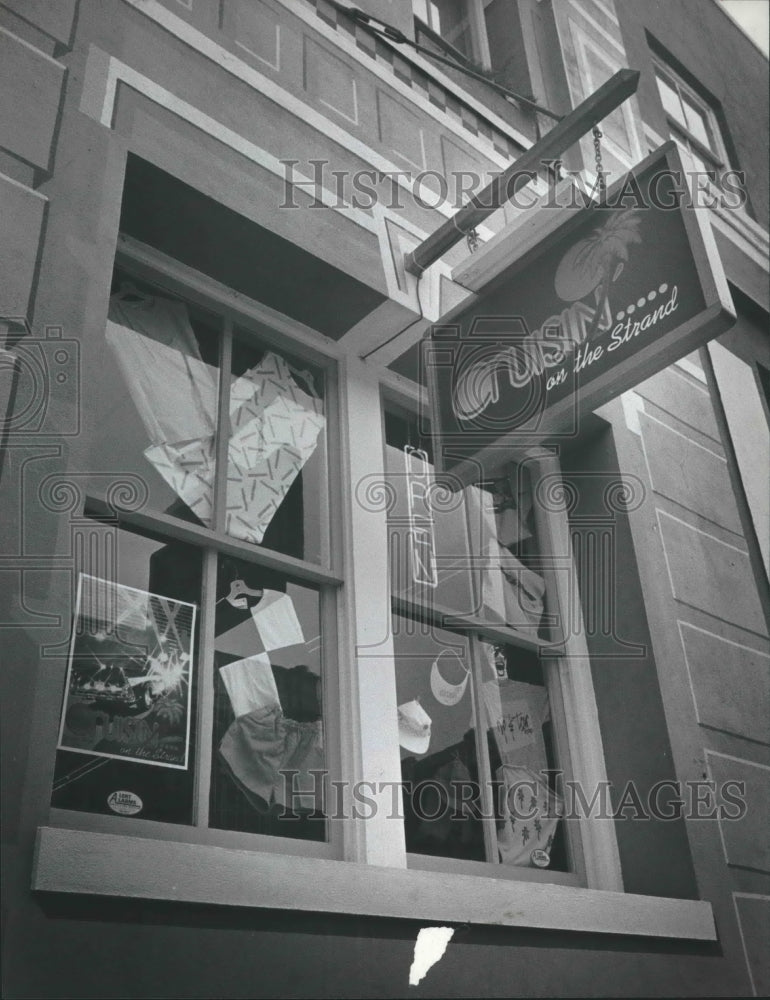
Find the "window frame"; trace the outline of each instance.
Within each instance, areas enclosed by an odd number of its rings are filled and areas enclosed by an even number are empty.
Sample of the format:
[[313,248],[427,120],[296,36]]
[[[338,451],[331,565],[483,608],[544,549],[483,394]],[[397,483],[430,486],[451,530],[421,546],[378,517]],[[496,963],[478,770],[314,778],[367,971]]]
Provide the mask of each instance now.
[[[559,884],[550,872],[529,871],[527,880],[409,867],[403,838],[383,816],[372,820],[345,820],[338,835],[341,851],[331,857],[315,843],[118,817],[50,809],[47,823],[38,827],[32,877],[32,890],[224,905],[360,915],[711,941],[717,939],[710,902],[623,894],[613,822],[595,823],[583,836],[587,887]],[[402,379],[346,354],[344,348],[135,241],[120,237],[117,262],[132,261],[139,276],[154,277],[163,268],[165,284],[190,294],[190,277],[203,301],[231,314],[232,320],[274,330],[274,342],[337,370],[339,433],[327,435],[332,539],[329,567],[296,563],[292,558],[253,546],[252,561],[323,586],[336,598],[325,610],[339,665],[336,677],[339,729],[339,773],[350,780],[401,775],[397,736],[395,678],[391,641],[389,669],[368,670],[366,649],[374,648],[376,666],[388,660],[387,637],[383,645],[377,613],[390,617],[389,581],[371,570],[371,557],[387,567],[387,531],[384,511],[363,511],[356,502],[355,484],[370,474],[383,475],[382,403],[387,395],[412,406],[420,396]],[[599,734],[585,639],[576,635],[568,637],[575,668],[563,672],[569,704],[587,706],[587,712],[570,712],[567,717],[570,746],[581,758],[574,770],[577,777],[603,772],[603,756],[594,741],[579,745],[584,726]],[[203,541],[243,551],[229,537],[166,516],[126,512],[126,525],[168,529],[168,535],[200,545]],[[569,527],[565,518],[548,526],[552,547],[569,552]],[[49,684],[41,701],[43,717],[58,718],[61,691]],[[571,583],[557,574],[556,586],[565,600]],[[366,723],[386,718],[376,735]]]
[[[208,824],[212,753],[214,684],[208,682],[206,667],[211,663],[215,647],[214,622],[219,557],[227,556],[283,574],[318,592],[323,664],[333,664],[339,659],[338,594],[344,583],[341,552],[340,497],[339,390],[335,352],[322,350],[326,338],[256,303],[245,309],[244,297],[160,251],[120,233],[113,267],[186,302],[203,308],[220,321],[219,384],[217,424],[221,428],[227,416],[227,395],[224,390],[232,380],[230,368],[236,325],[239,336],[269,350],[284,351],[323,370],[325,386],[327,495],[320,561],[313,562],[250,543],[227,533],[223,524],[200,525],[157,510],[119,509],[95,488],[86,488],[84,516],[103,517],[116,527],[190,545],[200,552],[202,585],[195,659],[197,698],[195,751],[189,765],[194,771],[193,820],[188,825],[139,818],[133,827],[120,817],[50,806],[50,820],[63,827],[159,838],[172,841],[192,836],[194,842],[260,851],[333,858],[343,856],[342,828],[327,820],[327,839],[321,842],[220,829]],[[333,709],[338,702],[338,678],[333,670],[325,669],[322,675],[323,717],[328,771],[333,775],[340,772],[339,730]],[[226,464],[227,434],[217,434],[217,492],[222,493]]]
[[[563,624],[570,609],[580,627],[565,631],[557,624],[550,640],[539,640],[515,629],[470,616],[460,616],[436,605],[430,612],[436,625],[441,626],[441,614],[449,611],[452,627],[470,637],[472,642],[489,639],[532,650],[551,644],[563,646],[564,655],[542,665],[555,717],[563,724],[555,728],[557,755],[567,774],[590,789],[607,777],[579,593],[577,575],[564,497],[547,512],[534,503],[535,521],[546,588],[546,615]],[[581,816],[568,836],[568,852],[574,864],[574,872],[563,873],[517,868],[501,873],[500,880],[521,882],[531,880],[557,882],[623,892],[622,874],[614,823]],[[420,392],[405,394],[402,379],[389,373],[381,375],[380,401],[382,414],[380,450],[385,464],[385,410],[412,412],[428,420],[427,408]],[[452,862],[447,859],[424,860],[428,856],[408,854],[407,863],[423,869],[480,873],[486,868],[488,877],[497,877],[495,862]],[[557,455],[549,449],[535,448],[527,455],[534,476],[561,476]],[[393,601],[393,608],[418,614],[426,609],[399,597]],[[390,780],[400,779],[400,756],[397,772]]]
[[478,66],[487,71],[492,69],[491,57],[484,11],[484,0],[462,0],[466,5],[469,28],[471,38],[472,54],[466,54],[441,34],[440,28],[431,23],[430,0],[413,0],[415,31],[418,40],[421,33],[451,57],[468,66]]
[[[695,155],[704,162],[704,166],[717,171],[722,170],[730,166],[721,126],[714,106],[683,79],[681,75],[660,55],[653,53],[652,59],[658,97],[672,137],[680,147],[684,147],[689,156]],[[703,117],[713,138],[715,148],[711,148],[690,131],[686,124],[670,113],[665,107],[660,90],[661,81],[677,94],[680,104],[684,107],[683,97],[687,99]]]

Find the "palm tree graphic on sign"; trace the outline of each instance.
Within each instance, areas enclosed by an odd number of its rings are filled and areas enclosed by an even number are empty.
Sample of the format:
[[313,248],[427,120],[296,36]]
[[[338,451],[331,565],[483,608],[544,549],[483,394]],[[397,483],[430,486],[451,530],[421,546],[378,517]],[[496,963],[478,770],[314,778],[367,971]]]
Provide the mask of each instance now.
[[585,298],[593,292],[596,304],[596,309],[587,340],[595,334],[608,302],[611,285],[621,274],[629,257],[629,247],[635,243],[641,243],[639,232],[640,219],[637,209],[626,209],[611,214],[607,221],[569,249],[560,262],[554,280],[554,285],[557,295],[565,302],[575,302]]

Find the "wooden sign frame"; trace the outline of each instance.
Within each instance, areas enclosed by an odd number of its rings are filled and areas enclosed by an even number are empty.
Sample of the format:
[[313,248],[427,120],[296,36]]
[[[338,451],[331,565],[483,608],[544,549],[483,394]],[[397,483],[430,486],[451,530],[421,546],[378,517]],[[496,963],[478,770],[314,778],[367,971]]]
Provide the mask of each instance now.
[[[705,208],[693,207],[685,172],[676,145],[670,141],[648,156],[610,188],[602,204],[581,208],[536,210],[551,213],[492,240],[486,252],[493,273],[482,287],[477,281],[484,268],[484,248],[471,258],[467,270],[476,272],[478,294],[472,303],[462,303],[434,325],[422,346],[422,364],[427,380],[436,468],[452,490],[494,476],[533,447],[573,440],[589,413],[728,329],[735,321],[734,307]],[[618,266],[627,298],[638,274],[639,316],[644,305],[652,322],[626,343],[616,343],[618,317],[625,317],[629,331],[637,296],[629,303],[610,302],[613,277],[606,278],[604,298],[593,288],[596,306],[593,315],[589,295],[571,301],[550,291],[566,258],[577,259],[594,234],[614,224],[628,236]],[[644,239],[633,234],[646,233],[657,253],[648,259],[648,271],[655,275],[667,253],[677,251],[676,278],[648,290],[645,276]],[[654,214],[635,217],[627,208],[652,191],[653,178],[664,180],[663,191],[678,193],[680,205],[669,210],[655,203],[637,210]],[[528,352],[548,361],[540,373],[530,374],[526,392],[536,400],[522,407],[522,386],[511,387],[522,378],[522,360]],[[564,368],[563,385],[545,386]],[[681,323],[669,319],[682,306]],[[553,362],[562,348],[564,363]],[[582,357],[583,368],[569,371]],[[586,364],[589,347],[596,356]],[[654,182],[662,201],[659,181]]]

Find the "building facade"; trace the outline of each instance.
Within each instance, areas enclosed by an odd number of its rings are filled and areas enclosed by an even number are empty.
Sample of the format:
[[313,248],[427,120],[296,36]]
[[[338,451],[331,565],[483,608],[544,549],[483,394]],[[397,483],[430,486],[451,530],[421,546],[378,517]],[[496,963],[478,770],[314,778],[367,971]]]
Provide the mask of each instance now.
[[[6,996],[766,996],[770,913],[770,396],[767,59],[713,0],[361,0],[360,6],[317,0],[6,0],[0,4],[4,104],[0,121],[2,506],[3,972]],[[434,474],[446,458],[429,407],[422,342],[435,323],[492,300],[502,247],[536,260],[548,232],[564,250],[555,290],[584,338],[642,337],[678,306],[675,280],[648,282],[675,254],[630,208],[570,257],[556,227],[668,141],[696,210],[709,269],[732,318],[716,339],[693,327],[687,347],[622,393],[608,393],[561,438],[530,442],[460,488]],[[504,202],[417,275],[407,255],[622,68],[640,71],[636,92]],[[448,949],[417,986],[408,983],[420,929],[451,927]],[[533,283],[516,314],[546,292]]]

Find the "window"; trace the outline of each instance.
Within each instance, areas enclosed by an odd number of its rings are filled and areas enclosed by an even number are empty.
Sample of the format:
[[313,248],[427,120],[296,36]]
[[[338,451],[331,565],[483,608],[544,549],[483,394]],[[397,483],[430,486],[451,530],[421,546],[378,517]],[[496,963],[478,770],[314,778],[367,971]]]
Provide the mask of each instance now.
[[49,825],[41,827],[33,885],[37,889],[440,920],[657,934],[663,912],[665,935],[714,938],[708,903],[623,895],[615,824],[580,814],[568,818],[565,784],[573,778],[589,790],[607,779],[586,639],[574,625],[582,620],[559,466],[550,452],[536,452],[492,481],[449,495],[434,480],[430,436],[421,436],[415,396],[397,392],[387,373],[348,354],[345,347],[156,247],[123,235],[105,304],[105,333],[91,354],[92,432],[81,443],[87,500],[72,524],[81,575],[69,662],[51,714],[59,723]]
[[692,169],[712,173],[727,166],[727,155],[714,108],[667,65],[657,57],[654,61],[657,86],[664,111],[668,120],[672,139],[676,142],[682,153],[685,164],[692,164]]
[[385,413],[385,467],[394,492],[388,515],[393,637],[406,846],[409,866],[485,873],[493,864],[496,878],[521,878],[534,871],[547,872],[553,880],[579,883],[585,879],[577,824],[564,821],[563,779],[571,776],[558,656],[548,655],[560,634],[556,593],[547,593],[546,576],[553,581],[555,564],[544,549],[533,493],[543,476],[536,463],[513,465],[497,479],[449,496],[434,482],[430,437],[421,436],[416,416],[389,406]]
[[[324,781],[335,755],[325,725],[333,687],[327,623],[334,617],[335,581],[330,569],[327,437],[334,426],[329,362],[284,348],[275,332],[240,323],[188,286],[123,255],[114,273],[98,381],[93,394],[94,429],[88,463],[88,499],[81,524],[80,581],[70,661],[63,701],[52,800],[54,808],[316,843],[334,851],[324,808]],[[121,481],[135,492],[134,511],[121,492]]]
[[414,5],[418,41],[432,41],[447,52],[465,62],[474,63],[486,69],[491,67],[490,49],[485,20],[485,9],[493,0],[415,0]]

